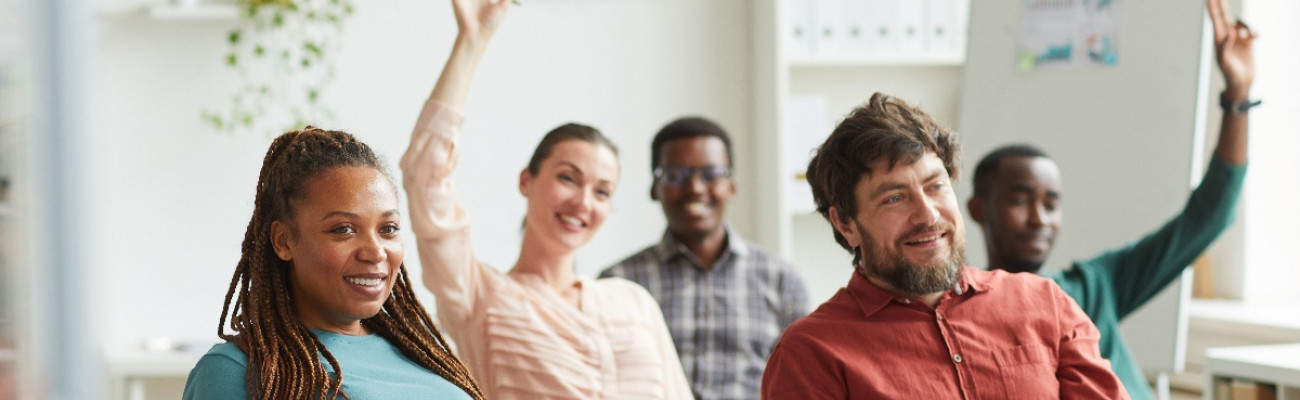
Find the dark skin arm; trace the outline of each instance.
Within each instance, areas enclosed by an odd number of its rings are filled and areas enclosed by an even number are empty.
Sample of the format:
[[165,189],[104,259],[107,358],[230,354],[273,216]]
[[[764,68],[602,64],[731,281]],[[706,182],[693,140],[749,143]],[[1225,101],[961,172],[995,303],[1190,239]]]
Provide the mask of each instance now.
[[[1241,20],[1234,20],[1224,0],[1207,0],[1207,6],[1214,32],[1216,59],[1226,83],[1223,97],[1233,102],[1247,100],[1255,74],[1252,43],[1256,36]],[[1247,162],[1248,132],[1248,114],[1234,114],[1225,112],[1221,122],[1221,128],[1215,154],[1221,159],[1233,165],[1242,165]]]

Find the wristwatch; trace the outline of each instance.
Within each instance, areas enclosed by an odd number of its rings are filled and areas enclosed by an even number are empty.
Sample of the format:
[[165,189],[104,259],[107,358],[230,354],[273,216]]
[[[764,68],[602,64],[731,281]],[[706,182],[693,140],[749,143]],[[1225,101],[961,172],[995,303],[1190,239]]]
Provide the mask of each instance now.
[[1239,115],[1247,114],[1250,109],[1261,104],[1263,100],[1251,100],[1248,98],[1244,100],[1234,102],[1227,99],[1226,92],[1221,92],[1220,99],[1220,105],[1224,112],[1228,114]]

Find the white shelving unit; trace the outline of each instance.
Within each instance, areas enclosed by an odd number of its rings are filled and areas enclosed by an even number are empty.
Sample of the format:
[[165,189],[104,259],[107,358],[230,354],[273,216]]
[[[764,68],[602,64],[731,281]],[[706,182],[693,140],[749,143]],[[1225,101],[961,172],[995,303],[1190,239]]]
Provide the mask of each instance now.
[[[808,184],[800,178],[808,160],[794,155],[809,154],[851,109],[867,101],[874,92],[886,93],[922,107],[943,126],[952,127],[957,120],[957,108],[965,47],[964,37],[967,0],[763,0],[754,3],[753,17],[754,57],[754,118],[756,162],[754,169],[760,178],[756,187],[756,240],[794,262],[808,283],[813,306],[826,299],[847,282],[851,272],[851,256],[834,242],[830,225],[811,208]],[[899,11],[899,4],[919,5],[921,12],[933,8],[951,10],[954,25],[944,31],[956,37],[941,52],[891,46],[889,51],[874,50],[868,45],[838,43],[833,46],[810,45],[799,34],[855,31],[875,32],[885,28],[860,27],[853,25],[894,20],[879,14]],[[808,115],[807,98],[814,104],[824,104],[824,116]],[[814,132],[796,132],[807,125],[817,126]],[[923,46],[924,41],[912,40],[906,43]],[[816,12],[797,7],[821,7]],[[832,16],[817,15],[828,9]],[[929,26],[925,19],[918,26]]]
[[[1300,343],[1220,348],[1207,349],[1205,356],[1205,370],[1208,377],[1203,395],[1205,400],[1228,400],[1217,389],[1222,380],[1239,379],[1272,386],[1277,400],[1291,400],[1300,399]],[[1231,395],[1230,389],[1226,394]]]
[[206,343],[188,350],[166,350],[150,351],[136,348],[128,349],[117,349],[106,352],[106,364],[112,388],[111,400],[142,400],[148,398],[149,389],[147,382],[154,379],[183,380],[212,343]]
[[142,18],[155,21],[169,21],[193,23],[198,22],[221,22],[234,21],[239,17],[240,6],[233,1],[197,0],[199,1],[170,1],[142,6],[138,5],[120,6],[106,6],[97,10],[97,14],[103,17],[114,18]]
[[788,66],[794,68],[821,67],[888,67],[947,66],[960,67],[964,62],[964,58],[956,54],[948,54],[946,55],[932,55],[890,56],[868,55],[823,57],[801,56],[787,58]]
[[201,20],[224,21],[233,21],[238,17],[239,7],[234,3],[215,3],[198,1],[191,4],[175,4],[169,3],[150,6],[145,9],[145,15],[155,20],[178,20],[197,21]]

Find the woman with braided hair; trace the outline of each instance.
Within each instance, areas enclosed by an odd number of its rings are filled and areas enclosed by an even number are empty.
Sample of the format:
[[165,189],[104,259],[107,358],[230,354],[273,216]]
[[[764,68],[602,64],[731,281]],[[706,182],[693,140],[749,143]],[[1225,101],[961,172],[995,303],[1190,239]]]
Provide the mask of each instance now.
[[485,399],[463,364],[452,354],[427,311],[419,304],[404,267],[396,186],[370,148],[347,133],[310,128],[281,135],[270,146],[261,168],[252,215],[218,326],[218,335],[225,340],[203,356],[187,378],[184,399],[381,399],[410,398]]
[[447,63],[421,113],[401,165],[425,284],[436,296],[438,317],[488,399],[688,399],[692,397],[659,306],[646,290],[632,282],[617,278],[593,280],[576,276],[573,253],[593,236],[607,215],[618,178],[618,161],[615,146],[597,130],[583,125],[566,124],[545,135],[527,166],[520,171],[518,187],[528,203],[519,258],[507,274],[478,262],[472,248],[469,219],[450,180],[458,155],[456,142],[470,79],[491,37],[508,8],[507,0],[452,0],[460,32]]

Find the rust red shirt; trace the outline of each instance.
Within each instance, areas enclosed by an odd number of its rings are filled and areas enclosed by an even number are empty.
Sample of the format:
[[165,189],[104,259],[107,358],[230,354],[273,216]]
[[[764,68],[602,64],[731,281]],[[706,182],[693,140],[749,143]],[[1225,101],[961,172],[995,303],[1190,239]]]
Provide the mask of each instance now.
[[947,291],[935,308],[891,295],[855,273],[848,284],[815,311],[790,326],[775,347],[761,381],[763,399],[1053,399],[1128,399],[1128,395],[1098,350],[1099,332],[1077,305],[1053,282],[1033,275],[992,272],[966,267],[956,289]]

